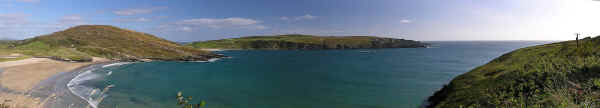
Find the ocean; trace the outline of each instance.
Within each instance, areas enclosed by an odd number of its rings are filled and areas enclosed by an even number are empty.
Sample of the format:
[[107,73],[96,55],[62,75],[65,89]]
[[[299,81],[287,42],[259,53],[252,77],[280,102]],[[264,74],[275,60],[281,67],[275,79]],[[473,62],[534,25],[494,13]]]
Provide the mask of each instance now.
[[192,96],[192,103],[206,102],[206,108],[396,108],[419,107],[430,96],[453,78],[478,66],[482,65],[503,54],[519,48],[549,43],[548,41],[443,41],[441,42],[426,42],[432,44],[431,48],[358,49],[348,50],[239,50],[215,52],[231,57],[209,62],[173,62],[123,63],[107,65],[84,72],[69,82],[68,86],[71,92],[99,108],[177,108],[176,93],[181,91],[185,97]]

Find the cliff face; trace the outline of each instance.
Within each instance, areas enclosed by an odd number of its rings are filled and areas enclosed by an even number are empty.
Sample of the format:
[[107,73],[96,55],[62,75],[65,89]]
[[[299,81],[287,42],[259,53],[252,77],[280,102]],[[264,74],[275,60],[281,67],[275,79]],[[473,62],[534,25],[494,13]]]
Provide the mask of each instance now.
[[247,37],[230,39],[216,40],[200,42],[194,42],[187,45],[197,48],[212,48],[235,49],[301,49],[305,50],[318,49],[351,49],[374,48],[416,48],[425,47],[428,45],[423,43],[415,41],[409,40],[388,38],[384,38],[365,36],[337,37],[323,37],[304,35],[282,35],[278,36],[263,36]]
[[600,38],[587,38],[578,41],[569,41],[523,48],[503,55],[493,60],[486,64],[454,78],[449,84],[445,86],[428,99],[428,107],[443,108],[474,107],[563,107],[597,107],[600,103],[597,99],[600,99]]
[[205,60],[219,56],[206,51],[200,50],[185,46],[181,46],[176,43],[166,40],[157,37],[149,34],[123,29],[111,26],[95,25],[85,25],[81,26],[73,27],[63,31],[56,32],[51,34],[28,39],[17,42],[12,49],[24,54],[40,57],[47,57],[60,60],[75,61],[87,61],[91,60],[91,57],[99,57],[122,60],[141,60],[145,59],[164,60]]

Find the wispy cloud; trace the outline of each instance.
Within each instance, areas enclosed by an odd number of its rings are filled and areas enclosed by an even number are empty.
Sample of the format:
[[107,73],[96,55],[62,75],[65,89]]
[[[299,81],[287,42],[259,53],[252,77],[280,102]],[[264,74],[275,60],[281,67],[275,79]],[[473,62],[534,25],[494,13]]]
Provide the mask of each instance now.
[[307,15],[297,17],[296,19],[299,20],[310,20],[318,18],[316,17],[318,16],[313,16],[309,14],[305,14]]
[[262,22],[257,20],[246,18],[234,17],[230,17],[232,18],[221,18],[223,19],[215,18],[202,18],[188,19],[182,20],[172,23],[165,25],[161,25],[164,27],[173,27],[178,28],[179,31],[183,31],[188,32],[193,31],[199,28],[223,29],[255,29],[260,30],[269,28],[261,24]]
[[122,16],[127,16],[143,14],[148,14],[153,12],[156,11],[167,9],[167,7],[153,7],[149,8],[139,8],[125,9],[121,10],[113,11],[114,14]]
[[288,21],[292,21],[307,20],[312,20],[318,18],[318,16],[314,16],[309,14],[306,14],[302,16],[295,16],[291,17],[285,16],[280,17],[280,20]]
[[148,22],[152,21],[152,19],[143,17],[138,17],[140,18],[123,18],[115,19],[115,21],[120,22]]
[[71,26],[74,25],[80,25],[87,24],[87,22],[81,17],[83,16],[77,15],[66,15],[68,16],[63,16],[59,21],[60,24],[65,25]]
[[259,21],[251,19],[242,18],[236,17],[232,17],[234,18],[215,19],[211,18],[205,18],[191,19],[183,20],[179,22],[177,22],[177,24],[188,25],[202,25],[207,26],[213,28],[231,27],[236,26],[242,26],[251,25],[259,23]]
[[27,17],[30,15],[22,14],[0,14],[0,28],[6,27],[10,27],[19,26],[23,24],[25,24],[29,22],[27,19]]
[[[45,23],[35,22],[28,20],[31,15],[25,14],[16,13],[13,13],[9,14],[0,14],[0,34],[1,32],[0,38],[21,39],[23,39],[35,36],[40,35],[43,33],[48,33],[64,28],[63,24],[56,22],[49,23],[49,22]],[[78,19],[74,17],[70,17],[68,18],[64,18],[69,20]]]
[[15,6],[14,4],[10,4],[6,3],[7,4],[3,3],[0,3],[0,8],[11,8]]
[[414,21],[407,19],[403,19],[399,21],[401,22],[399,23],[405,24],[412,23]]
[[30,3],[38,3],[41,1],[39,0],[16,0],[16,1]]
[[133,22],[137,23],[146,22],[151,22],[157,20],[168,18],[168,16],[154,16],[150,17],[133,17],[121,18],[117,18],[113,20],[117,22],[122,22],[126,23]]
[[286,16],[282,16],[281,18],[280,16],[280,20],[290,20],[290,18]]
[[179,30],[181,31],[188,32],[192,32],[193,30],[193,28],[189,27],[180,27]]

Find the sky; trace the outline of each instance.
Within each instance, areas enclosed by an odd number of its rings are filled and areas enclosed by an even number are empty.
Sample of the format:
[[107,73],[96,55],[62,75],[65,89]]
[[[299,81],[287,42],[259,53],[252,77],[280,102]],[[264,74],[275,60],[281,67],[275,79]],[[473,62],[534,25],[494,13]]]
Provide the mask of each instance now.
[[387,37],[426,41],[455,40],[573,40],[576,32],[588,36],[595,36],[600,34],[600,1],[586,0],[0,0],[0,39],[25,39],[55,32],[79,25],[111,25],[132,30],[149,33],[168,40],[184,42],[220,39],[259,35],[298,34],[303,34],[329,36],[339,36],[362,35]]

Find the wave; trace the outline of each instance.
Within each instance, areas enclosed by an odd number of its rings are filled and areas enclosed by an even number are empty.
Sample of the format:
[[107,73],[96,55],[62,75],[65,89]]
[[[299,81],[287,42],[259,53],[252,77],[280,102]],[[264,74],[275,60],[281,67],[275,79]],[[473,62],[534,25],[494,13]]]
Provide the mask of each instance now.
[[[81,73],[72,79],[67,83],[67,87],[71,93],[86,101],[92,108],[96,108],[101,103],[104,98],[108,96],[105,92],[108,92],[109,88],[114,87],[114,85],[107,85],[104,83],[106,77],[112,75],[113,72],[105,68],[109,67],[118,66],[134,63],[132,62],[120,62],[118,63],[108,64],[103,66],[91,69]],[[100,84],[103,86],[98,86]]]
[[214,62],[220,60],[220,58],[213,58],[209,59],[205,61],[192,61],[195,62]]
[[132,64],[134,62],[119,62],[117,63],[108,64],[101,67],[104,68],[116,66],[119,66],[128,64]]
[[97,79],[102,77],[102,76],[93,72],[96,69],[92,69],[82,73],[78,75],[70,81],[67,85],[68,88],[71,92],[87,102],[91,107],[96,108],[97,108],[97,105],[101,102],[95,101],[95,98],[104,97],[107,95],[100,95],[95,93],[95,92],[100,89],[90,86],[84,84],[89,83],[94,79]]

